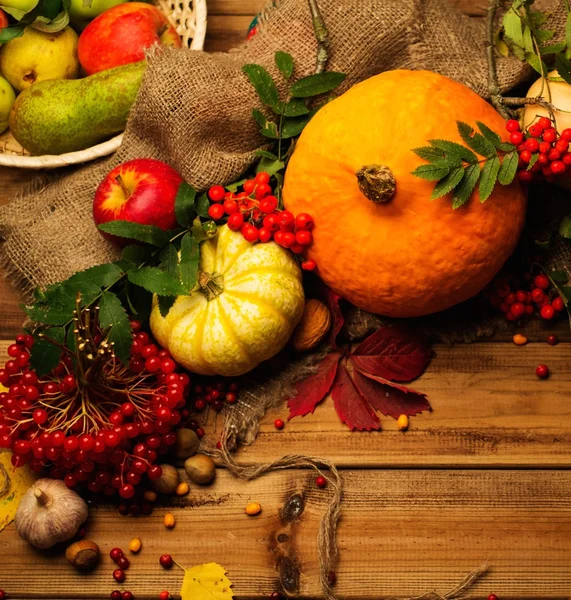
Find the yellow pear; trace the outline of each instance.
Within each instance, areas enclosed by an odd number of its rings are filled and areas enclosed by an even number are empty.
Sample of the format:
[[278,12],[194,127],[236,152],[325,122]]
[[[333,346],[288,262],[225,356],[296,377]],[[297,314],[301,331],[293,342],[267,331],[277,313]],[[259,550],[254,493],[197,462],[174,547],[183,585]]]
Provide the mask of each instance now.
[[77,48],[78,36],[69,26],[61,31],[53,33],[43,32],[27,26],[22,36],[5,43],[0,49],[0,72],[11,84],[17,91],[21,91],[35,83],[41,81],[63,79],[76,79],[79,74],[79,63],[77,55]]
[[8,121],[11,110],[16,98],[14,91],[6,79],[0,76],[0,133],[4,132],[8,127]]

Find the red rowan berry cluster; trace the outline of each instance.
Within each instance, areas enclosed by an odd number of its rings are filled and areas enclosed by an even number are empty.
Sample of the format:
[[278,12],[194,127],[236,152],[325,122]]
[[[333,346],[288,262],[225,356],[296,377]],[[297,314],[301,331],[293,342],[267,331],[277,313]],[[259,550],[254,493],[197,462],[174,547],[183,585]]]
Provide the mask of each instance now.
[[[559,134],[554,127],[552,121],[546,117],[541,117],[524,132],[522,132],[519,122],[515,120],[509,120],[506,124],[506,129],[510,134],[510,142],[515,145],[519,154],[518,177],[522,182],[528,183],[532,181],[536,173],[540,172],[547,178],[563,174],[571,164],[571,152],[569,152],[569,145],[571,141],[571,129],[565,129]],[[533,166],[528,167],[533,160]]]
[[[552,320],[565,309],[564,301],[552,287],[549,279],[544,273],[534,277],[529,273],[524,276],[527,286],[509,283],[505,278],[499,278],[495,283],[493,288],[488,294],[488,298],[491,304],[501,310],[509,321],[516,321],[527,315],[532,315],[537,311],[543,320]],[[520,289],[528,286],[528,290]]]
[[[261,172],[252,179],[246,180],[241,191],[236,193],[225,190],[224,186],[216,185],[207,190],[211,204],[208,211],[210,217],[216,222],[225,219],[229,228],[234,231],[240,231],[245,239],[252,243],[273,241],[297,254],[302,254],[313,241],[312,230],[314,226],[313,218],[309,214],[303,213],[294,216],[290,211],[278,209],[278,200],[272,193],[269,173]],[[302,268],[310,271],[316,268],[315,260],[302,261]]]

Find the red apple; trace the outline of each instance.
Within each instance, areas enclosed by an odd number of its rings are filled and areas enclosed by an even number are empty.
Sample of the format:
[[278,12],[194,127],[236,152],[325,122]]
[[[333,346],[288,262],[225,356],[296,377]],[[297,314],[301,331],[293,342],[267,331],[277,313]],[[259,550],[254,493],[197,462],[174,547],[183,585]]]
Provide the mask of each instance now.
[[155,6],[140,2],[129,2],[112,7],[105,11],[88,24],[79,37],[78,48],[79,61],[85,72],[89,75],[100,71],[143,60],[145,56],[145,49],[157,44],[180,47],[182,43],[179,36],[164,14]]
[[[124,163],[113,169],[100,184],[95,194],[93,206],[93,217],[97,226],[110,221],[123,220],[146,225],[154,225],[164,230],[168,230],[177,227],[175,212],[175,200],[182,178],[172,167],[160,161],[151,159],[136,159]],[[125,245],[129,243],[125,238],[118,238],[102,233],[106,238],[120,245]]]
[[0,9],[0,29],[7,27],[9,24],[8,18],[5,12],[4,11]]

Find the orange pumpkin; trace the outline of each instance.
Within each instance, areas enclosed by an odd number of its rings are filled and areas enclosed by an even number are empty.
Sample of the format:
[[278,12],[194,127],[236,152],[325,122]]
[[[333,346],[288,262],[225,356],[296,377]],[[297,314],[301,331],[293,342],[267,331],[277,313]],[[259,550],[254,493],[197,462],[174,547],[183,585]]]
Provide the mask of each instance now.
[[[480,202],[476,191],[463,207],[453,211],[450,196],[429,201],[435,183],[422,180],[410,174],[416,167],[426,163],[412,152],[413,148],[427,145],[428,140],[440,138],[462,143],[455,121],[460,120],[473,125],[480,120],[507,140],[504,120],[490,105],[464,85],[432,72],[396,70],[378,75],[358,84],[320,110],[303,131],[287,169],[283,193],[286,208],[295,213],[308,212],[315,218],[314,241],[307,254],[317,262],[319,275],[334,291],[357,306],[374,313],[395,317],[419,316],[443,310],[475,295],[492,279],[513,251],[524,223],[526,196],[517,182],[505,187],[499,184],[484,205]],[[396,190],[389,200],[381,202],[386,182],[396,184]]]

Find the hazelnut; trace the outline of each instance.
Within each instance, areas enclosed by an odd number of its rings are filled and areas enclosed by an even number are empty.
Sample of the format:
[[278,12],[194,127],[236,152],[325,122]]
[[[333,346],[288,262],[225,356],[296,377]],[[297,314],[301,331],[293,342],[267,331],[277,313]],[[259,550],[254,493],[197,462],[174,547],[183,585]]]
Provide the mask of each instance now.
[[70,545],[66,550],[65,554],[66,558],[70,564],[80,571],[91,571],[96,567],[99,561],[100,550],[97,544],[90,540],[80,540]]
[[214,479],[215,473],[215,463],[209,456],[202,454],[196,454],[195,456],[188,458],[185,462],[184,466],[188,476],[192,482],[199,484],[205,484],[209,483]]

